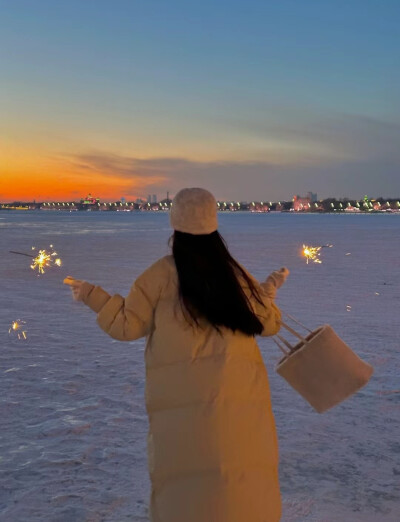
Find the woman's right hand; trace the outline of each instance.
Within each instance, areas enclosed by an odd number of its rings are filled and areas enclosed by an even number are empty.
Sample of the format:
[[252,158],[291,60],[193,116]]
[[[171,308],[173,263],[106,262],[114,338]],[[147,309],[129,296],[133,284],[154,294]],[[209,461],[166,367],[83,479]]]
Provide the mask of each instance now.
[[68,285],[71,288],[73,299],[77,301],[81,301],[82,299],[82,289],[83,281],[81,280],[76,279],[71,276],[67,276],[63,281],[63,283]]

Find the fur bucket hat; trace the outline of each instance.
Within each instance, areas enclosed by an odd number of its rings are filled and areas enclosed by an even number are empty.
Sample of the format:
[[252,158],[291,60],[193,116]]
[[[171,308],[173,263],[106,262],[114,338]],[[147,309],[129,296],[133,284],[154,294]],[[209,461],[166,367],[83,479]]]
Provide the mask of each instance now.
[[200,188],[185,188],[178,192],[173,200],[170,215],[170,221],[171,225],[174,230],[195,235],[202,235],[209,234],[216,231],[218,227],[217,212],[217,204],[213,195],[207,190]]

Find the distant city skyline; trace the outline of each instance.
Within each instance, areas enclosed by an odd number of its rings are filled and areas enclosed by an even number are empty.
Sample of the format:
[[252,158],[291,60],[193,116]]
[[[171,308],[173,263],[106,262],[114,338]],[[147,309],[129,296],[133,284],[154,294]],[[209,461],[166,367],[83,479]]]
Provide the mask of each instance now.
[[[370,203],[380,201],[384,203],[395,202],[398,208],[400,205],[400,195],[365,195],[361,197],[353,198],[345,196],[332,196],[325,198],[318,197],[318,194],[310,191],[304,194],[296,194],[291,197],[282,198],[279,200],[274,200],[268,196],[255,198],[249,200],[244,198],[230,198],[226,199],[216,198],[218,205],[223,202],[235,205],[243,204],[264,203],[269,206],[284,203],[293,203],[295,207],[303,206],[307,203],[316,204],[316,203],[333,201],[342,202],[368,202]],[[120,204],[124,205],[141,204],[154,206],[167,204],[164,202],[172,203],[175,194],[167,193],[159,197],[155,194],[130,199],[123,197],[113,200],[101,198],[94,196],[90,193],[83,197],[67,200],[38,200],[34,199],[30,200],[25,200],[18,198],[11,201],[0,201],[0,208],[5,208],[11,204],[34,205],[32,206],[39,209],[38,205],[51,206],[68,204],[111,205]]]
[[337,197],[361,198],[363,194],[396,198],[400,193],[400,67],[399,1],[332,0],[230,1],[192,3],[181,0],[136,3],[129,0],[55,3],[49,0],[0,2],[0,58],[2,65],[0,97],[0,201],[29,200],[45,201],[78,199],[90,192],[103,200],[146,198],[150,195],[174,194],[185,185],[207,187],[220,200],[257,199],[262,193],[275,202],[313,190],[320,198]]

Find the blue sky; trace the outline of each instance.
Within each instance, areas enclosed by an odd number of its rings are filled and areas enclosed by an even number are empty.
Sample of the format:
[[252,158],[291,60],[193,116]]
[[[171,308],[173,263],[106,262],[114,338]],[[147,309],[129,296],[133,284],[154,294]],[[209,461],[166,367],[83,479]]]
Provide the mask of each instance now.
[[[7,161],[2,178],[16,180],[15,190],[30,177],[38,179],[35,198],[52,196],[43,189],[53,174],[54,180],[63,178],[67,197],[78,176],[96,191],[96,176],[102,180],[102,198],[116,192],[128,196],[177,190],[187,184],[206,186],[222,199],[252,199],[262,192],[264,199],[283,199],[312,190],[324,196],[400,195],[400,108],[399,37],[400,2],[396,0],[369,1],[313,0],[188,2],[75,0],[67,2],[0,0],[0,57],[2,77],[0,88],[0,140]],[[11,195],[0,187],[0,198]]]

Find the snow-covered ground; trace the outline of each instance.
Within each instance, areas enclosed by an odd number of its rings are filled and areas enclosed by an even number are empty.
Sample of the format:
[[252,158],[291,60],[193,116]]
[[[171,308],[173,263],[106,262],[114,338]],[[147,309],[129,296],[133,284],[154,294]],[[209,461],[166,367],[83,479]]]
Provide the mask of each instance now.
[[[68,274],[102,285],[110,292],[126,293],[135,277],[152,262],[168,252],[167,241],[170,234],[167,214],[143,213],[86,213],[0,212],[0,340],[0,520],[6,522],[146,522],[149,487],[146,464],[146,442],[147,420],[144,405],[144,341],[121,344],[105,336],[96,326],[94,313],[73,301],[61,280]],[[368,386],[346,402],[323,415],[316,414],[273,370],[280,352],[268,338],[259,341],[269,373],[274,410],[279,434],[281,463],[280,472],[284,511],[282,522],[399,522],[400,512],[400,215],[307,215],[234,213],[220,215],[220,228],[234,254],[258,279],[284,264],[292,271],[277,303],[312,328],[328,321],[352,348],[375,367],[375,373]],[[64,261],[61,268],[54,267],[38,278],[30,268],[28,258],[7,253],[9,249],[29,252],[31,246],[46,248],[52,243]],[[306,264],[300,253],[303,242],[312,245],[334,244],[322,250],[322,264]],[[10,338],[7,329],[15,319],[26,320],[27,341]]]

